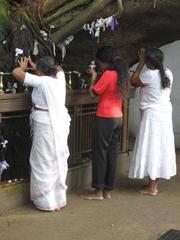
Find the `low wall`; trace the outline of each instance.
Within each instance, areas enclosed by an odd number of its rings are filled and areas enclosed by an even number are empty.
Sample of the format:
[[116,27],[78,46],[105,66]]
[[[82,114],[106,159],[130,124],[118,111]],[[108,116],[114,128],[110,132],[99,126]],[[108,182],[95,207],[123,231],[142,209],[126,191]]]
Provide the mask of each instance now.
[[[0,186],[0,215],[4,213],[6,211],[11,209],[16,208],[28,203],[30,201],[29,188],[29,184],[28,182],[16,181],[18,182],[8,183],[2,183]],[[69,169],[67,179],[68,191],[72,191],[78,188],[90,188],[91,186],[91,173],[92,169],[91,162],[87,163],[85,163],[79,166],[75,167]],[[117,173],[116,178],[118,179],[120,175],[128,175],[129,163],[131,156],[131,152],[129,156],[127,153],[122,153],[118,155],[117,164]]]
[[27,182],[17,181],[19,182],[11,183],[2,183],[0,186],[0,215],[4,213],[5,211],[18,207],[27,203],[28,201],[29,203],[29,183]]

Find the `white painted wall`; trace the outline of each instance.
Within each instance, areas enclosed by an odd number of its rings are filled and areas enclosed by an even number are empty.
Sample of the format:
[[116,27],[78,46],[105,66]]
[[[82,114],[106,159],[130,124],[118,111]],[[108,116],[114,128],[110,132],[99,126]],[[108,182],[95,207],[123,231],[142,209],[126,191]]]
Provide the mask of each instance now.
[[[165,59],[164,60],[164,66],[170,69],[173,73],[174,79],[171,96],[171,100],[173,107],[173,122],[175,138],[175,143],[177,148],[180,148],[180,42],[179,40],[172,43],[162,46],[161,49],[163,51]],[[134,136],[136,136],[138,128],[139,128],[140,119],[138,107],[139,95],[139,90],[137,89],[135,94],[135,98],[130,100],[130,110],[129,108],[130,114],[129,125],[130,133]],[[132,67],[135,68],[135,66]]]

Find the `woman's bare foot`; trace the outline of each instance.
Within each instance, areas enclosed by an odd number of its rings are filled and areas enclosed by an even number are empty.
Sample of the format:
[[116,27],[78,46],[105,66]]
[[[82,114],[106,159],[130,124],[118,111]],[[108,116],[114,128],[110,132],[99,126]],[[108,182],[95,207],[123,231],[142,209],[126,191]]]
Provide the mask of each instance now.
[[55,211],[60,211],[62,209],[60,208],[56,208]]
[[103,194],[104,193],[100,190],[95,190],[95,191],[88,193],[90,194],[85,195],[81,195],[81,198],[85,200],[103,200],[104,199]]
[[145,194],[143,195],[156,196],[158,194],[158,190],[157,189],[153,189],[149,187],[147,188],[143,188],[138,191],[140,193]]
[[107,199],[111,199],[112,197],[112,191],[110,190],[104,190],[103,193],[104,198]]

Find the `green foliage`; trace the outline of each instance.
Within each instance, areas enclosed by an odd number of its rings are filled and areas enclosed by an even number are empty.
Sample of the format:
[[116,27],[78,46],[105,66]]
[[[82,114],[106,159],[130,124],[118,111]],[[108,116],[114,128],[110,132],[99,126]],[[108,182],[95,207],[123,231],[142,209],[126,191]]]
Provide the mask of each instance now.
[[9,4],[7,0],[0,0],[0,31],[1,31],[7,26],[9,19]]

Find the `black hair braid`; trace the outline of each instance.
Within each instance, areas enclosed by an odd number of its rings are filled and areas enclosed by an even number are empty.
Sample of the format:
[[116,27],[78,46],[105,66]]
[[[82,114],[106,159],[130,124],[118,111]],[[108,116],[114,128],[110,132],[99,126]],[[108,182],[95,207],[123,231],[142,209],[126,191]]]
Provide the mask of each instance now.
[[162,62],[159,67],[159,69],[161,77],[161,85],[163,89],[168,88],[169,88],[171,84],[170,85],[170,80],[167,76],[164,69]]
[[148,47],[146,50],[146,64],[153,66],[154,69],[158,69],[160,73],[161,79],[161,85],[163,89],[170,87],[171,83],[170,84],[170,80],[167,76],[165,72],[163,64],[164,56],[163,52],[158,48],[154,47]]

